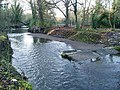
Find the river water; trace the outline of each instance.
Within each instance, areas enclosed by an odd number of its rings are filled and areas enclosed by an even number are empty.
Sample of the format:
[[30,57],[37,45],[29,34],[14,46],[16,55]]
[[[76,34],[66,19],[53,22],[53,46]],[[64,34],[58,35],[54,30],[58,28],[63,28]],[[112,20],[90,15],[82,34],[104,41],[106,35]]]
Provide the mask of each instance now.
[[112,56],[106,55],[108,56],[104,57],[102,61],[94,62],[90,62],[90,60],[81,60],[78,62],[71,62],[65,59],[61,58],[60,53],[64,50],[69,50],[74,49],[69,45],[68,45],[63,42],[54,41],[40,38],[33,37],[29,35],[26,34],[28,33],[10,33],[12,34],[8,34],[11,44],[12,47],[14,52],[12,62],[13,66],[21,73],[24,72],[32,86],[33,86],[33,90],[120,90],[120,57],[118,56]]

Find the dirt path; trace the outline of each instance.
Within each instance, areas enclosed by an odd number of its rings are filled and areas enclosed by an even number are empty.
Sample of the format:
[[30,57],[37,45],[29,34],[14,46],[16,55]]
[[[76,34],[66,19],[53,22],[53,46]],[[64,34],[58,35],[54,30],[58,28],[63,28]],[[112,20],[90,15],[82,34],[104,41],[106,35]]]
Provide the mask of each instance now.
[[69,44],[75,49],[79,49],[92,50],[102,49],[102,48],[106,46],[102,44],[91,44],[80,42],[68,40],[69,39],[59,38],[55,37],[43,34],[28,34],[31,35],[34,37],[36,37],[48,39],[57,41],[64,42],[67,44]]

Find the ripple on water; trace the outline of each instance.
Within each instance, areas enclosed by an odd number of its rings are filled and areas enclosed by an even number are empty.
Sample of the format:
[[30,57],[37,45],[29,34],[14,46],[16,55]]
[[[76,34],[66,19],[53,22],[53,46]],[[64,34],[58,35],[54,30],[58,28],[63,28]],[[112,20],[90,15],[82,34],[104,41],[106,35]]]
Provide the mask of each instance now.
[[61,58],[59,54],[64,50],[69,50],[73,48],[71,46],[64,43],[63,42],[53,41],[37,38],[33,38],[32,36],[28,36],[27,34],[9,34],[10,42],[11,40],[11,45],[14,51],[13,57],[14,57],[12,61],[14,66],[18,69],[19,69],[25,72],[25,74],[28,78],[30,82],[33,86],[33,90],[120,90],[118,89],[120,82],[120,57],[118,56],[107,56],[100,62],[94,62],[94,63],[89,60],[82,61],[82,60],[77,63],[78,62],[70,62],[67,60]]

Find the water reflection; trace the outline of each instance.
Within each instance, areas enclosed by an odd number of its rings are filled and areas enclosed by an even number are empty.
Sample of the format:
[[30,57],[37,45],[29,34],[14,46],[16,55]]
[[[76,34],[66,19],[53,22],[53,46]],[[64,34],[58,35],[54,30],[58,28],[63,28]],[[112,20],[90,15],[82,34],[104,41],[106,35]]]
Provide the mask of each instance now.
[[106,55],[105,58],[107,60],[106,63],[110,63],[108,62],[113,63],[115,64],[120,63],[120,56],[118,55]]
[[109,60],[112,62],[114,62],[113,57],[113,55],[109,55]]
[[[30,82],[33,86],[33,90],[119,90],[120,78],[120,57],[118,56],[109,56],[109,55],[103,58],[102,62],[99,63],[95,62],[96,63],[91,62],[88,60],[84,61],[80,60],[78,64],[77,62],[70,62],[67,60],[61,58],[59,54],[61,51],[70,49],[69,50],[74,49],[69,45],[65,44],[64,42],[52,41],[44,39],[37,38],[30,36],[26,34],[9,34],[9,37],[11,41],[11,45],[14,51],[13,57],[14,55],[13,62],[13,66],[17,68],[17,70],[22,71],[24,71]],[[81,63],[83,64],[79,64],[79,63]]]
[[43,38],[40,38],[34,37],[34,43],[37,44],[46,43],[50,41],[51,41],[51,40]]
[[10,28],[12,29],[8,30],[9,32],[7,33],[26,33],[28,30],[28,28]]
[[23,36],[23,42],[29,46],[32,44],[33,44],[33,37],[29,35],[25,34]]

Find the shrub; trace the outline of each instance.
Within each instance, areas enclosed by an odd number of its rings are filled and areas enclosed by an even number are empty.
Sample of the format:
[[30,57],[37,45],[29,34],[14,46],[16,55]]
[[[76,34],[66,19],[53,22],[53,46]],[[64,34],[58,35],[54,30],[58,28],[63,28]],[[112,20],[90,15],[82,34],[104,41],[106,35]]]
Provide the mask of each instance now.
[[101,38],[101,37],[98,33],[94,32],[84,31],[79,31],[77,34],[70,38],[70,39],[82,42],[95,43],[99,43],[99,42]]

